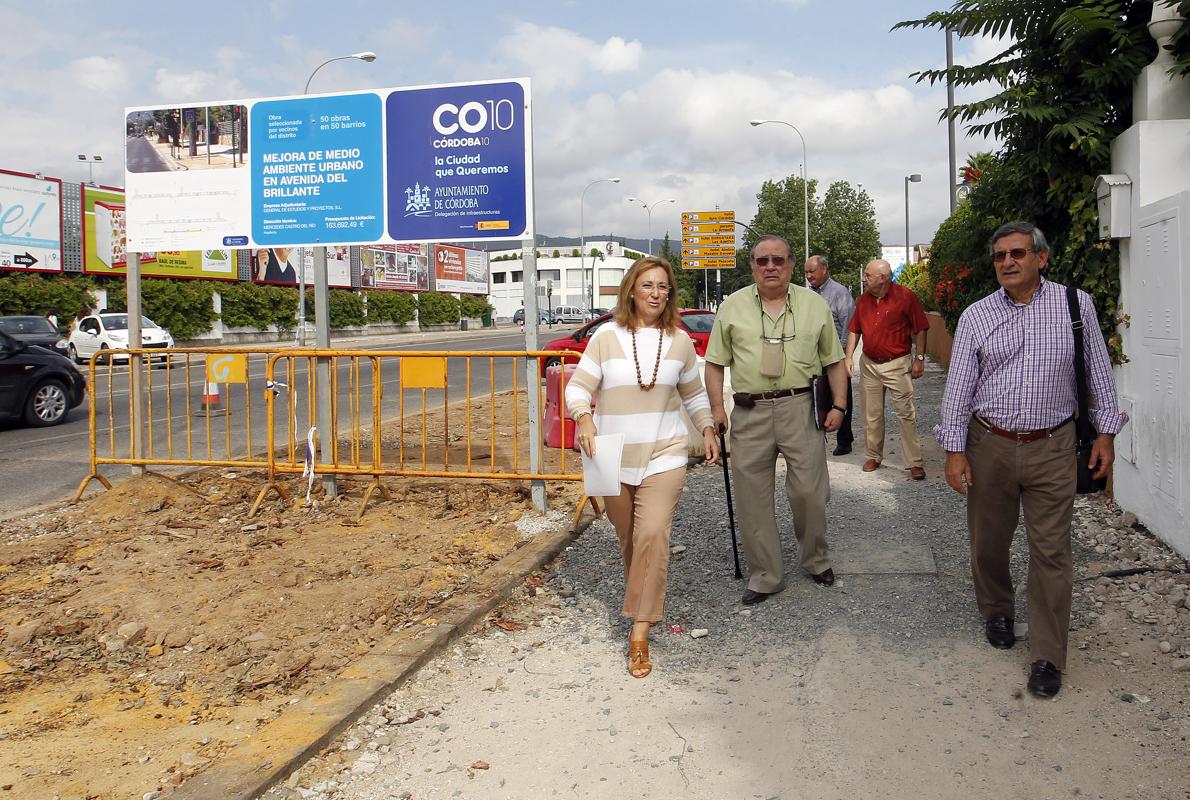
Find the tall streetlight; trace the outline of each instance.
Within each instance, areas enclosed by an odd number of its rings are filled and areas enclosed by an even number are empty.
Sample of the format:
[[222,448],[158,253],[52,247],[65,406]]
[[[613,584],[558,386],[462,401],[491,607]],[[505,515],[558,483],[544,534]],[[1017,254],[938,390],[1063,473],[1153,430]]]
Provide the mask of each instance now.
[[308,93],[310,83],[315,74],[324,66],[335,61],[341,60],[356,59],[368,62],[374,61],[377,57],[375,53],[370,51],[365,51],[344,56],[329,59],[318,66],[310,75],[304,87],[303,95]]
[[904,177],[905,195],[905,222],[906,244],[906,259],[905,266],[908,267],[910,260],[909,216],[909,184],[912,182],[921,182],[922,178],[921,174],[912,174]]
[[[327,356],[319,356],[316,361],[316,376],[315,389],[317,400],[317,427],[321,432],[319,439],[319,451],[322,463],[333,463],[338,443],[332,433],[333,429],[331,387],[331,363]],[[315,346],[320,349],[330,349],[329,301],[329,283],[327,265],[327,254],[325,244],[314,248],[314,280],[316,321]],[[307,94],[313,76],[324,66],[336,60],[356,59],[371,63],[377,57],[370,50],[345,56],[329,59],[316,67],[307,80],[302,94]],[[305,260],[303,256],[299,284],[300,322],[300,343],[305,346]],[[337,497],[337,482],[334,473],[322,475],[322,484],[327,497]],[[314,458],[315,465],[320,459]]]
[[[305,299],[305,257],[299,257],[299,277],[298,281],[299,295],[297,345],[305,347],[305,336],[306,306]],[[369,50],[349,55],[329,59],[323,62],[315,68],[308,78],[302,93],[307,95],[312,79],[323,66],[338,60],[358,59],[370,63],[376,59],[377,55]],[[318,315],[317,324],[322,324],[318,320],[322,320],[325,315]],[[316,286],[316,302],[318,292]]]
[[654,207],[667,203],[676,203],[676,199],[669,198],[648,204],[636,197],[629,197],[625,200],[630,203],[635,202],[642,206],[647,211],[648,251],[647,255],[652,255],[651,217],[651,213]]
[[794,130],[798,135],[802,143],[803,155],[802,167],[804,219],[805,259],[808,260],[810,251],[809,246],[808,201],[807,158],[806,143],[804,137],[798,128],[792,124],[783,120],[755,119],[749,122],[754,127],[765,124],[771,123],[784,125]]
[[78,154],[77,159],[82,162],[88,163],[89,169],[89,177],[88,184],[94,186],[93,171],[93,167],[95,163],[102,163],[104,158],[100,155],[92,155],[88,157],[86,154]]
[[580,196],[580,269],[585,309],[586,311],[594,307],[594,288],[596,281],[593,267],[591,295],[588,295],[587,290],[585,267],[586,250],[585,245],[585,224],[584,220],[585,194],[594,185],[604,182],[619,183],[620,177],[607,177],[590,182],[584,189]]

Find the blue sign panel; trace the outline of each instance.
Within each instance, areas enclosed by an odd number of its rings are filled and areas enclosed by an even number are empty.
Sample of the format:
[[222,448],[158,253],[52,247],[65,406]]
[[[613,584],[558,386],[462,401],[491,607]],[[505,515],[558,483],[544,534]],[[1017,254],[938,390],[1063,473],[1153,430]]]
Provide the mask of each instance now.
[[250,115],[252,239],[262,246],[376,241],[384,236],[383,144],[380,96],[370,93],[264,101],[253,104]]
[[386,98],[388,173],[388,236],[395,241],[438,241],[523,238],[527,231],[529,180],[527,158],[529,136],[525,87],[517,81],[393,90]]

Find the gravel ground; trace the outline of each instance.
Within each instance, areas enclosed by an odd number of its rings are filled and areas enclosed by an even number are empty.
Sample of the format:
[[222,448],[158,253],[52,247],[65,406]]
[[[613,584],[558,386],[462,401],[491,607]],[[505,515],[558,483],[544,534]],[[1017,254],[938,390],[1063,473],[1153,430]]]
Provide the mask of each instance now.
[[[1038,701],[1023,693],[1028,647],[998,652],[986,646],[971,587],[963,501],[941,479],[941,453],[933,439],[945,376],[932,364],[917,385],[918,426],[926,456],[927,481],[913,483],[900,468],[896,421],[889,415],[885,468],[864,474],[860,430],[855,454],[832,460],[828,534],[839,580],[822,588],[799,571],[788,512],[778,492],[778,519],[784,534],[788,588],[755,608],[740,606],[743,582],[734,580],[721,467],[691,469],[675,522],[666,619],[651,639],[655,673],[642,682],[625,676],[623,645],[630,624],[618,616],[624,581],[614,534],[606,520],[596,521],[526,595],[500,612],[529,623],[528,630],[480,630],[393,695],[269,798],[372,800],[450,797],[609,797],[626,793],[657,796],[790,798],[871,796],[941,798],[959,796],[1189,798],[1190,722],[1186,686],[1190,668],[1190,576],[1182,559],[1102,499],[1080,498],[1075,511],[1076,587],[1067,686],[1054,701]],[[1027,553],[1020,530],[1013,551],[1014,574],[1023,588]],[[1123,578],[1096,577],[1106,570],[1139,567],[1167,569]],[[1023,633],[1028,619],[1022,591],[1017,618]],[[706,637],[671,634],[670,624]]]

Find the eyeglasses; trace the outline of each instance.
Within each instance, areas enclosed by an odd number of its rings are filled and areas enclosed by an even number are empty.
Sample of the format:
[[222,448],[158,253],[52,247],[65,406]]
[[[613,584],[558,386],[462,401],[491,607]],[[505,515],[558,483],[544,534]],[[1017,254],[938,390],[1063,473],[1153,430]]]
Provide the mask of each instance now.
[[662,295],[668,295],[671,288],[667,283],[655,284],[650,282],[646,282],[638,285],[637,289],[646,294],[651,294],[655,291]]
[[994,263],[1002,263],[1009,255],[1014,261],[1019,261],[1025,258],[1027,254],[1032,251],[1025,248],[1015,248],[1005,251],[993,251],[992,256]]
[[781,267],[785,265],[788,259],[786,257],[778,256],[759,256],[754,259],[756,266],[765,267],[771,261],[774,266]]

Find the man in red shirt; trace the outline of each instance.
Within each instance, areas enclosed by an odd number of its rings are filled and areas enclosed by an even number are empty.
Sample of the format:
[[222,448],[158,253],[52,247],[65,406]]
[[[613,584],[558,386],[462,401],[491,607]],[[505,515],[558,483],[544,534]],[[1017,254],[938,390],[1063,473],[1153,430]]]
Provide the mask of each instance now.
[[868,263],[864,271],[865,291],[858,300],[850,323],[845,359],[848,374],[853,375],[853,355],[859,340],[863,339],[863,359],[860,370],[864,401],[863,420],[867,460],[862,467],[865,472],[875,471],[882,462],[885,424],[884,397],[886,388],[891,395],[894,409],[900,420],[905,467],[914,481],[926,478],[917,433],[912,381],[924,373],[926,335],[929,325],[921,302],[912,291],[892,282],[891,265],[886,261],[878,259]]

